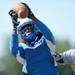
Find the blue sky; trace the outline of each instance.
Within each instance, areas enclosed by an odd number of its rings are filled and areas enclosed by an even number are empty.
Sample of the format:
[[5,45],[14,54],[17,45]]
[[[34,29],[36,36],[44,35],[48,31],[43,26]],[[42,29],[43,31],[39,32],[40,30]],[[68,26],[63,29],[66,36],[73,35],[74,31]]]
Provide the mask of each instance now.
[[10,17],[8,14],[8,12],[12,7],[15,3],[22,2],[26,2],[30,7],[37,18],[38,18],[43,22],[50,28],[53,33],[56,39],[56,37],[58,37],[62,39],[63,41],[63,38],[66,38],[71,40],[73,44],[75,40],[75,0],[0,0],[0,11],[1,9],[0,14],[0,19],[1,17],[0,22],[0,50],[4,49],[3,48],[4,43],[3,39],[4,41],[6,37],[6,35],[10,35],[10,34],[12,31],[12,25]]

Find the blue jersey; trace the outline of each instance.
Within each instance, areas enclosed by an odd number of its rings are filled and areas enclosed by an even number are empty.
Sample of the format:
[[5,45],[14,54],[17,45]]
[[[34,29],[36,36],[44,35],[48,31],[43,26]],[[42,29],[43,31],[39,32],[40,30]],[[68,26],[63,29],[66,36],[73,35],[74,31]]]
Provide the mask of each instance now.
[[[39,21],[37,21],[36,24],[37,28],[42,32],[43,36],[41,36],[41,38],[37,41],[35,42],[34,46],[27,46],[27,45],[23,43],[19,43],[18,40],[18,34],[12,34],[11,41],[11,51],[12,53],[16,58],[19,62],[23,64],[23,72],[29,71],[27,72],[31,75],[58,75],[57,67],[55,66],[55,62],[53,56],[52,57],[54,47],[55,45],[55,41],[53,36],[51,32],[46,26],[46,25]],[[46,43],[49,42],[48,44]],[[49,43],[49,47],[48,45]]]

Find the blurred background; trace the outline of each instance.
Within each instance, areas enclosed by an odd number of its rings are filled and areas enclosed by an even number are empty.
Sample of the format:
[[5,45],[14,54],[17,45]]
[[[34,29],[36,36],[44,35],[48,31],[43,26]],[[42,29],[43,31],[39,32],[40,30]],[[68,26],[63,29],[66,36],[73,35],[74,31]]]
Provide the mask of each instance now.
[[[37,18],[38,18],[48,26],[51,30],[56,40],[56,51],[59,53],[67,50],[71,48],[74,48],[75,36],[75,0],[36,0],[38,1],[34,0],[0,0],[0,19],[1,17],[0,22],[0,75],[21,75],[21,71],[22,65],[18,63],[14,57],[10,53],[9,47],[10,37],[12,30],[12,25],[10,17],[8,14],[9,10],[12,9],[13,5],[19,2],[24,2],[28,4]],[[59,71],[60,75],[75,75],[75,65],[70,64],[64,65],[58,64]]]

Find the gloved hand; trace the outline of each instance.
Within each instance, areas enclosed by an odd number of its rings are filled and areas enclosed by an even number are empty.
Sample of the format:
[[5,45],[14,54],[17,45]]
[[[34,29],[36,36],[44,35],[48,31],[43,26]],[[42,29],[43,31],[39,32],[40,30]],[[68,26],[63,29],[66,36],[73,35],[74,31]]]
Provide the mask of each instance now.
[[55,60],[59,63],[64,63],[64,61],[62,55],[56,52],[56,54],[54,56]]
[[29,7],[26,3],[20,3],[24,5],[28,8],[29,13],[28,16],[29,19],[31,16],[35,16],[34,15]]
[[18,26],[20,22],[18,20],[18,16],[16,12],[12,10],[10,10],[8,14],[11,16],[12,22],[14,26]]
[[34,15],[29,7],[27,7],[29,11],[28,18],[30,18],[30,16],[34,16]]

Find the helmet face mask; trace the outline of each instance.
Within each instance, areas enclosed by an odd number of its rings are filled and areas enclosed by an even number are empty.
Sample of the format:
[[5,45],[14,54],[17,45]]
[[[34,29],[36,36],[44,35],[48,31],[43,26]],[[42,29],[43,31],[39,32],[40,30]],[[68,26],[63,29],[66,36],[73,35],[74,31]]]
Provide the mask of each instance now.
[[25,42],[29,43],[33,42],[36,38],[36,34],[34,25],[31,21],[31,24],[30,22],[26,24],[25,22],[23,25],[19,26],[18,31],[18,32],[20,35],[25,41]]
[[26,25],[22,30],[22,33],[26,36],[27,36],[32,32],[34,32],[34,30],[33,26],[29,24],[30,25]]

